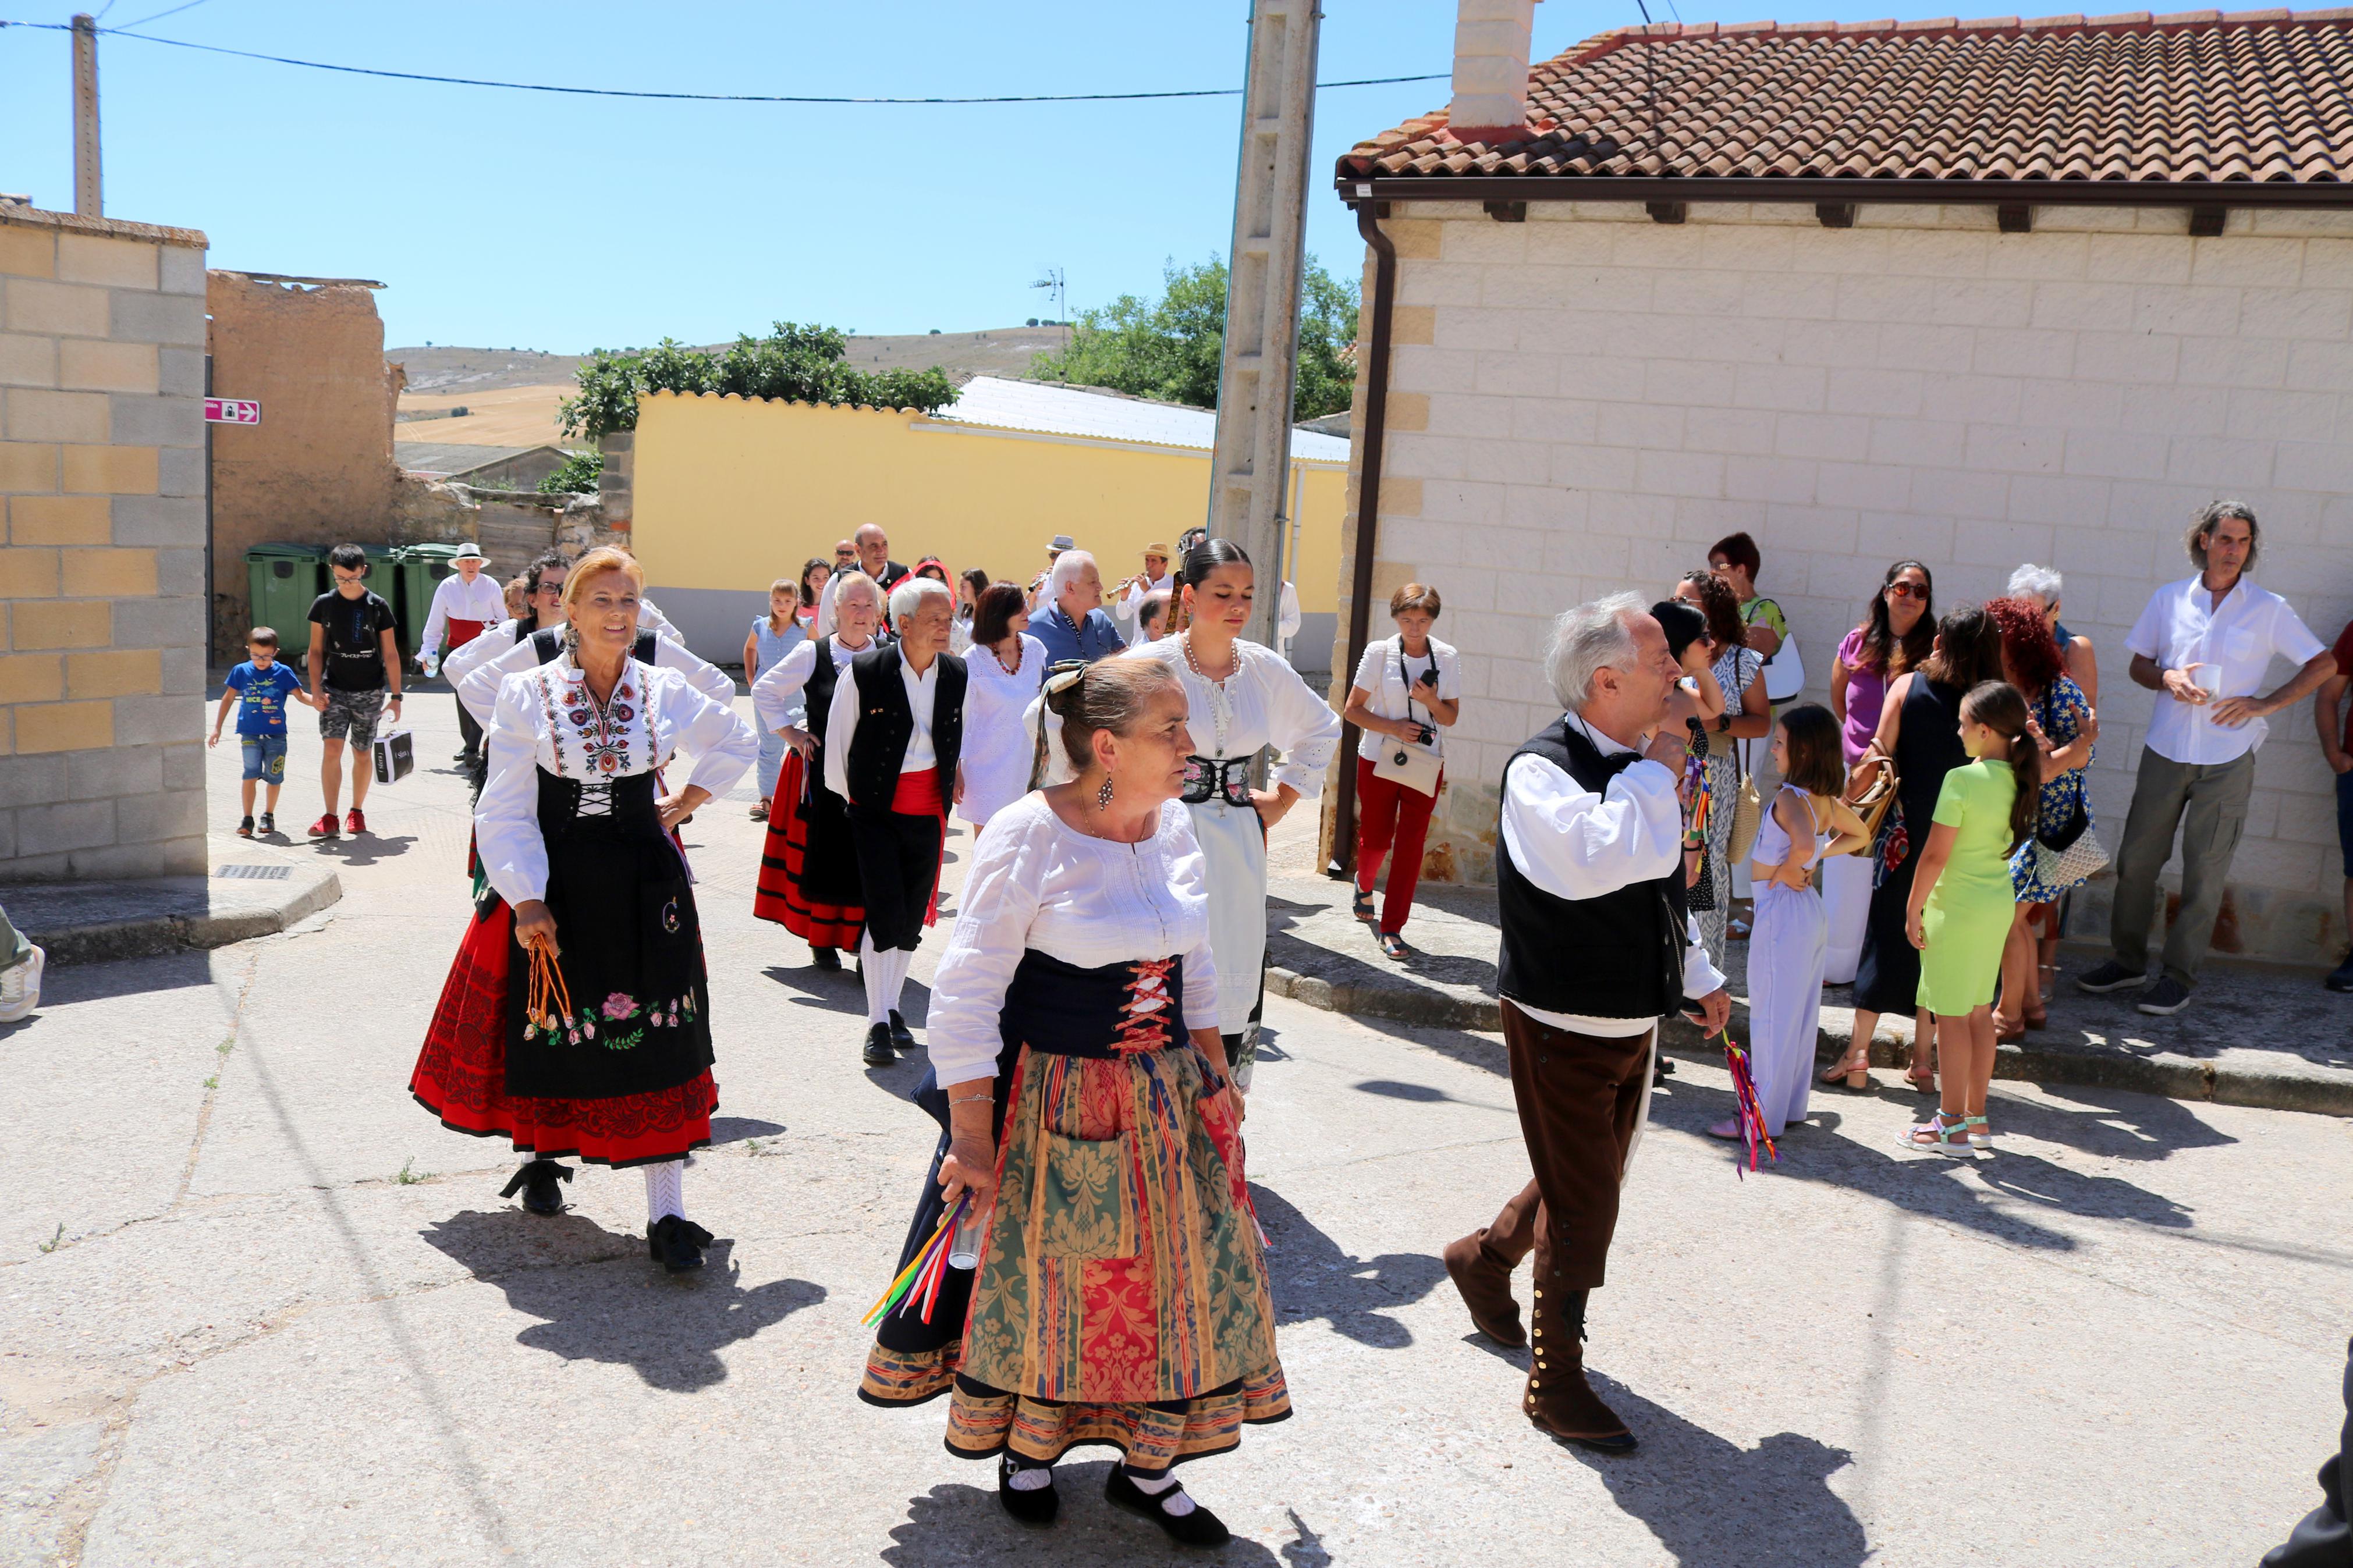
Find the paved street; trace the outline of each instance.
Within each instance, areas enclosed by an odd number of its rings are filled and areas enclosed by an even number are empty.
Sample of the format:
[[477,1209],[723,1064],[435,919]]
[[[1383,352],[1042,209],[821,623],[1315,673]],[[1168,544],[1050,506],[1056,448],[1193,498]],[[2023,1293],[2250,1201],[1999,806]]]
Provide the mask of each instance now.
[[[709,806],[689,830],[710,947],[723,1140],[687,1176],[689,1210],[724,1239],[702,1276],[674,1283],[647,1263],[638,1175],[586,1172],[553,1222],[497,1198],[512,1156],[439,1128],[404,1092],[421,1031],[463,921],[466,820],[448,697],[414,704],[426,770],[370,801],[374,836],[332,845],[345,899],[290,933],[207,952],[52,972],[43,1012],[0,1036],[10,1086],[0,1125],[0,1562],[92,1563],[1106,1563],[1166,1560],[1156,1531],[1103,1507],[1098,1450],[1065,1468],[1063,1522],[1049,1536],[1023,1533],[997,1510],[991,1471],[943,1452],[944,1406],[886,1413],[857,1402],[864,1309],[887,1279],[933,1135],[903,1096],[921,1068],[862,1069],[858,982],[808,970],[802,944],[749,915],[759,833],[741,801]],[[2206,1564],[2251,1563],[2319,1497],[2311,1474],[2334,1435],[2353,1279],[2353,1128],[2341,1119],[1998,1083],[1999,1159],[1962,1166],[1895,1150],[1911,1096],[1823,1094],[1775,1168],[1742,1182],[1702,1128],[1725,1112],[1726,1078],[1691,1060],[1655,1101],[1588,1354],[1643,1450],[1608,1460],[1546,1442],[1515,1412],[1523,1360],[1471,1335],[1436,1256],[1526,1176],[1496,1037],[1361,1022],[1278,998],[1247,1131],[1297,1416],[1186,1475],[1239,1535],[1221,1561],[1271,1564]],[[301,715],[280,821],[295,828],[317,815],[314,731]],[[215,820],[234,820],[236,750],[211,754]],[[1281,864],[1305,867],[1306,812],[1282,830]],[[937,936],[917,963],[910,1014],[919,1028]]]

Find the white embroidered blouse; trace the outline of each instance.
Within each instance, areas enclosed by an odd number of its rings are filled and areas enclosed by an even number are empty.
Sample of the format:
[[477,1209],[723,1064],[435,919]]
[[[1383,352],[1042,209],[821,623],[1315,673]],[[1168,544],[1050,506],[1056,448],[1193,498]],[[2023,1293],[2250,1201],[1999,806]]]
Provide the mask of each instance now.
[[[519,640],[517,622],[510,619],[449,654],[441,671],[470,711],[486,729],[491,724],[502,683],[511,674],[534,667],[537,658],[527,635]],[[732,705],[734,691],[732,678],[691,651],[648,618],[651,606],[640,601],[639,629],[655,631],[654,647],[658,666],[685,673],[694,686],[716,700]]]
[[732,707],[702,692],[680,671],[628,661],[607,704],[596,704],[582,673],[568,655],[508,676],[500,689],[493,719],[485,734],[490,773],[475,813],[476,847],[491,886],[512,905],[545,896],[548,853],[538,823],[538,774],[541,770],[586,784],[606,783],[665,768],[682,749],[697,756],[688,783],[722,796],[757,759],[757,735]]
[[1014,973],[1028,948],[1083,969],[1182,955],[1185,1028],[1212,1028],[1219,1023],[1218,984],[1209,942],[1205,863],[1187,810],[1177,801],[1164,804],[1157,833],[1139,844],[1121,844],[1083,834],[1063,823],[1036,791],[995,814],[980,835],[950,940],[933,984],[927,1049],[937,1080],[943,1085],[994,1077],[1001,1043],[998,1016]]
[[1282,762],[1270,774],[1270,787],[1289,784],[1304,799],[1320,795],[1324,772],[1341,734],[1342,721],[1281,656],[1261,645],[1239,637],[1233,644],[1240,668],[1221,686],[1193,673],[1186,658],[1184,636],[1179,634],[1129,650],[1130,656],[1160,659],[1177,672],[1189,701],[1188,723],[1195,754],[1210,758],[1248,758],[1268,745],[1282,753]]

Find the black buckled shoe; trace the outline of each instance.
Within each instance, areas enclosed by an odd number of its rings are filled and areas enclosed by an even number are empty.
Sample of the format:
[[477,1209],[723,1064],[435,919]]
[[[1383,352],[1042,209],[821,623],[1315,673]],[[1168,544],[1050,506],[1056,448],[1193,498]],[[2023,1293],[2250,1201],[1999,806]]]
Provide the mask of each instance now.
[[893,1047],[902,1052],[916,1048],[916,1042],[900,1012],[895,1008],[889,1010],[888,1020],[889,1037]]
[[1227,1543],[1231,1533],[1215,1515],[1193,1500],[1188,1512],[1170,1514],[1166,1504],[1186,1495],[1181,1482],[1155,1495],[1143,1491],[1128,1474],[1124,1464],[1113,1464],[1104,1499],[1114,1507],[1156,1522],[1172,1541],[1186,1546],[1214,1547]]
[[1050,1479],[1046,1487],[1024,1490],[1011,1488],[1011,1479],[1021,1471],[1008,1453],[1000,1457],[998,1497],[1004,1510],[1018,1522],[1027,1526],[1041,1528],[1053,1524],[1059,1514],[1059,1496]]
[[888,1024],[877,1022],[870,1026],[862,1053],[862,1060],[868,1067],[888,1067],[897,1059],[892,1047],[892,1033]]
[[649,1257],[673,1274],[690,1271],[705,1267],[703,1249],[713,1243],[712,1234],[679,1215],[667,1215],[646,1227]]
[[813,945],[811,949],[811,966],[821,972],[839,973],[842,967],[839,951],[833,947]]
[[500,1194],[502,1198],[513,1196],[520,1189],[522,1194],[522,1205],[526,1211],[536,1215],[550,1215],[560,1214],[565,1206],[561,1185],[573,1178],[573,1170],[551,1159],[539,1158],[532,1161],[519,1168]]

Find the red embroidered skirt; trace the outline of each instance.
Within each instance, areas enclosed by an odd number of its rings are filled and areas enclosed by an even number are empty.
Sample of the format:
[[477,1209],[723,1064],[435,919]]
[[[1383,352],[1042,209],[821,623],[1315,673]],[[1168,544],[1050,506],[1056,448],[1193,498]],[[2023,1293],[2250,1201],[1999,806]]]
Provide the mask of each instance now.
[[717,1104],[715,1083],[709,1070],[672,1089],[607,1099],[579,1100],[515,1096],[507,1093],[505,1040],[507,992],[518,951],[512,940],[512,911],[499,900],[487,916],[470,920],[437,1006],[409,1087],[414,1097],[451,1130],[474,1135],[508,1137],[518,1151],[529,1150],[543,1157],[575,1156],[586,1163],[619,1167],[672,1160],[711,1142],[710,1118]]
[[[797,750],[787,749],[771,804],[754,908],[754,916],[779,923],[815,946],[856,949],[864,926],[864,907],[841,896],[856,879],[854,857],[850,854],[846,816],[828,792],[818,792],[822,805],[828,806],[827,830],[832,841],[817,858],[827,864],[812,868],[805,760]],[[843,884],[837,860],[847,860],[849,883]]]

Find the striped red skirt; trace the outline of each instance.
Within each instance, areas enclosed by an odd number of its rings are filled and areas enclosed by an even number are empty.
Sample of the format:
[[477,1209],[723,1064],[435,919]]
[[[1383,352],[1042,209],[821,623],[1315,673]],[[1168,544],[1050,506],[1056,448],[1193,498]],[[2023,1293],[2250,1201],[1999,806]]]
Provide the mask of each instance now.
[[[837,809],[827,814],[841,820],[827,824],[832,842],[818,857],[822,861],[847,860],[849,882],[843,883],[839,866],[812,867],[806,784],[806,762],[797,750],[787,750],[771,802],[754,909],[756,917],[779,923],[814,946],[855,950],[864,928],[864,907],[844,900],[842,894],[855,880],[855,861],[849,844],[846,815]],[[819,792],[823,805],[834,805],[831,795]]]
[[578,1100],[510,1095],[506,1089],[506,1008],[513,959],[512,914],[504,901],[493,899],[489,913],[470,920],[433,1016],[410,1085],[413,1096],[451,1130],[477,1136],[501,1136],[545,1159],[566,1154],[591,1163],[623,1166],[672,1160],[711,1142],[711,1117],[717,1105],[715,1083],[709,1070],[673,1089],[611,1098]]

